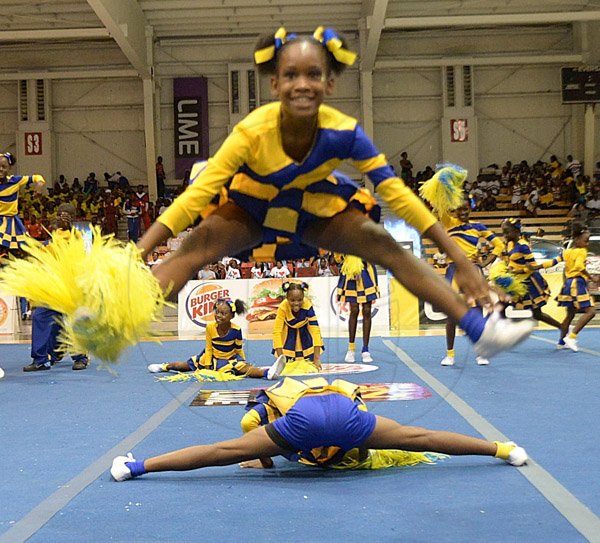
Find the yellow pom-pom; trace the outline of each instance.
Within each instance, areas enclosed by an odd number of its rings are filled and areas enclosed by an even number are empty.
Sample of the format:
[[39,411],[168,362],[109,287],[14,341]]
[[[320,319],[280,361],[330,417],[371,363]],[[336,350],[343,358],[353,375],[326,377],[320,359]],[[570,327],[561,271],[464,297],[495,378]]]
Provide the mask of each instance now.
[[368,469],[373,470],[394,467],[403,467],[414,466],[422,463],[427,464],[435,464],[436,460],[443,460],[450,457],[442,453],[420,452],[415,452],[393,449],[381,449],[379,450],[369,449],[367,458],[362,461],[359,457],[359,449],[352,449],[346,453],[340,462],[332,466],[335,469]]
[[502,291],[516,300],[522,298],[527,292],[527,286],[524,281],[526,277],[524,274],[515,274],[511,272],[503,261],[498,260],[490,267],[489,276],[489,280]]
[[163,377],[159,377],[156,379],[160,381],[177,382],[186,382],[192,380],[199,382],[222,382],[240,380],[245,377],[242,375],[237,375],[227,372],[204,369],[203,369],[192,372],[181,372]]
[[341,271],[346,277],[351,278],[360,275],[363,269],[363,263],[361,258],[351,255],[345,255],[344,260],[342,264]]
[[281,374],[283,376],[298,376],[311,374],[318,373],[316,366],[309,361],[302,359],[299,359],[288,362],[285,367]]
[[422,198],[430,203],[435,212],[440,215],[444,215],[458,208],[463,202],[463,190],[462,186],[467,177],[468,171],[457,165],[445,163],[437,166],[437,170],[433,177],[422,184],[419,192]]
[[141,337],[149,334],[151,322],[160,320],[163,308],[166,303],[159,283],[139,256],[139,252],[133,243],[123,244],[110,236],[102,236],[100,229],[94,226],[92,248],[87,252],[83,238],[74,230],[66,237],[58,232],[53,233],[50,246],[46,247],[29,240],[24,250],[29,254],[28,258],[13,260],[0,272],[1,289],[5,292],[28,298],[33,305],[47,307],[63,314],[63,329],[61,340],[69,350],[88,354],[110,363],[116,361],[125,348],[137,343]]

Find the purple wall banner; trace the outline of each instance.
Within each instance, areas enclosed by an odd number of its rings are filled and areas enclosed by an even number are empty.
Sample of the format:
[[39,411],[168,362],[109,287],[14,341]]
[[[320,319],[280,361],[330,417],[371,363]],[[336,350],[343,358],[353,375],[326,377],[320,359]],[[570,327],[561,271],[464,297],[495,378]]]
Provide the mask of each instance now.
[[207,78],[202,77],[175,78],[173,82],[174,108],[174,142],[175,174],[176,178],[181,179],[185,176],[186,171],[190,170],[194,162],[207,159],[209,155],[208,122],[208,101]]

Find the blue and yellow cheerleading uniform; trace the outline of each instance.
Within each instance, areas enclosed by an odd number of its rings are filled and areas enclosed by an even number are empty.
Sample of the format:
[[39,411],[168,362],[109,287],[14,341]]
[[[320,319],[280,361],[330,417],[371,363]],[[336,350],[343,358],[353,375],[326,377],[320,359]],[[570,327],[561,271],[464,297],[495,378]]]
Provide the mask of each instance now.
[[350,205],[369,213],[377,203],[368,191],[346,177],[331,175],[341,162],[348,159],[353,161],[356,167],[370,178],[381,197],[394,212],[423,233],[437,221],[420,199],[396,175],[392,168],[359,126],[357,120],[325,105],[321,105],[318,114],[318,130],[313,148],[302,163],[296,162],[285,154],[282,146],[280,124],[281,102],[274,102],[256,109],[238,124],[206,166],[198,169],[194,166],[191,173],[192,183],[157,220],[176,234],[194,222],[231,178],[228,197],[252,216],[255,221],[263,227],[263,243],[280,243],[282,239],[289,240],[298,245],[307,226],[319,218],[333,217]]
[[[492,253],[498,257],[501,256],[505,248],[504,243],[490,230],[483,224],[469,221],[463,222],[457,218],[449,215],[443,215],[441,221],[448,234],[463,252],[471,262],[476,263],[478,255],[478,243],[482,238],[493,246]],[[458,291],[458,287],[454,279],[456,268],[454,262],[450,261],[445,273],[445,277],[451,284],[454,289]]]
[[550,290],[546,281],[538,271],[531,271],[529,266],[535,266],[536,262],[529,244],[523,236],[516,242],[507,242],[504,258],[508,268],[513,273],[525,274],[525,278],[524,282],[527,287],[527,294],[521,298],[514,301],[512,305],[517,309],[538,309],[545,305],[550,296]]
[[337,289],[337,298],[339,302],[356,303],[362,304],[376,300],[380,296],[378,283],[377,272],[373,265],[363,260],[363,268],[360,274],[352,277],[346,276],[344,273],[340,273]]
[[297,316],[293,314],[289,301],[285,299],[278,308],[273,329],[273,353],[280,348],[285,356],[291,359],[302,359],[314,361],[314,347],[319,347],[324,350],[323,342],[318,322],[312,305],[309,300],[305,298],[302,306]]
[[565,280],[561,291],[557,298],[559,306],[570,308],[577,310],[585,309],[593,305],[594,301],[587,288],[587,282],[591,279],[586,268],[587,248],[571,248],[563,251],[562,255],[551,261],[550,267],[561,261],[565,261]]
[[368,411],[361,397],[358,385],[340,379],[334,380],[330,385],[324,378],[315,378],[303,380],[286,378],[269,388],[258,393],[257,397],[246,405],[247,412],[241,423],[243,431],[247,432],[259,426],[264,425],[268,435],[277,445],[290,452],[284,456],[291,460],[318,466],[333,465],[341,460],[346,452],[360,446],[373,433],[377,417]]
[[27,230],[22,221],[18,215],[18,203],[19,191],[22,186],[28,186],[34,182],[34,177],[36,182],[43,182],[43,177],[37,176],[9,176],[0,185],[0,245],[9,249],[18,249],[24,242],[27,235]]
[[247,373],[249,366],[246,359],[243,348],[243,340],[241,328],[237,325],[231,322],[231,329],[223,336],[219,336],[216,322],[210,322],[206,328],[206,343],[205,350],[199,355],[193,356],[187,361],[191,371],[206,369],[239,375]]

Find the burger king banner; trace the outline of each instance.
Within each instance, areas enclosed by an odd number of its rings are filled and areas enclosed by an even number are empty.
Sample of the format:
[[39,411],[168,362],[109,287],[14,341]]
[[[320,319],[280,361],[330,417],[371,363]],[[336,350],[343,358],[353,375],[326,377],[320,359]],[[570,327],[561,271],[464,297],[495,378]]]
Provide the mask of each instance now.
[[[234,320],[242,329],[245,337],[271,335],[278,306],[285,298],[282,286],[284,279],[253,279],[251,280],[227,280],[191,281],[180,291],[178,301],[178,329],[180,334],[203,335],[207,324],[214,321],[213,312],[215,301],[221,298],[240,299],[246,303],[248,308],[245,316],[236,316]],[[337,301],[336,293],[338,277],[304,277],[300,279],[290,279],[308,282],[309,288],[305,294],[311,301],[318,319],[322,334],[326,336],[343,336],[347,334],[347,322],[349,311],[347,304],[340,305]],[[379,278],[381,297],[373,304],[372,319],[372,333],[388,332],[390,327],[388,277],[382,274]]]
[[0,296],[0,335],[14,334],[17,330],[17,299],[13,296]]

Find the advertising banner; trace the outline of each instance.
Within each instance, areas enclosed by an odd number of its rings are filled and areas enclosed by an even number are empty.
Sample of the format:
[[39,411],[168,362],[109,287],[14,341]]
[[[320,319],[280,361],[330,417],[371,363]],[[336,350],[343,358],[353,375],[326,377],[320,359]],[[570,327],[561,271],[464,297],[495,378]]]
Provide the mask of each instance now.
[[195,161],[207,159],[209,154],[208,125],[208,100],[207,79],[203,77],[192,77],[190,78],[175,78],[173,82],[174,132],[175,176],[179,179],[183,178],[187,170],[190,170]]
[[15,333],[17,329],[18,318],[17,314],[18,306],[16,297],[12,296],[0,296],[0,335],[11,335]]
[[[213,310],[215,301],[220,298],[241,299],[249,306],[247,314],[234,320],[242,329],[245,337],[271,335],[278,306],[285,298],[282,288],[283,279],[253,279],[251,280],[227,280],[191,281],[180,291],[178,301],[178,332],[183,335],[203,336],[208,323],[214,321]],[[313,305],[323,336],[347,336],[348,304],[338,304],[336,294],[338,277],[308,277],[301,279],[309,285],[306,295]],[[381,297],[373,304],[372,317],[372,333],[388,332],[390,324],[388,278],[383,274],[379,279]]]

